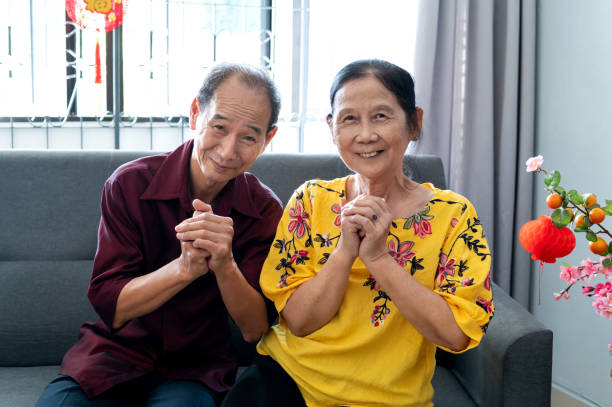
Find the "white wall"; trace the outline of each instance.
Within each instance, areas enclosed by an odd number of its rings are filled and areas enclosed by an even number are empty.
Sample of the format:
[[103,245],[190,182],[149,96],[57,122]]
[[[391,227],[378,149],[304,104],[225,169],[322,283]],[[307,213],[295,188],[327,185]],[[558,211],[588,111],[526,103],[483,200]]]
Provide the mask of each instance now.
[[[538,5],[538,25],[536,129],[536,151],[544,156],[544,169],[558,169],[562,175],[561,185],[566,188],[595,193],[599,199],[612,199],[612,59],[612,0],[539,0]],[[554,301],[552,294],[566,287],[559,277],[559,262],[545,266],[541,291],[542,299],[539,306],[535,266],[532,271],[535,290],[532,294],[533,312],[538,319],[554,332],[553,382],[560,386],[601,406],[612,406],[612,380],[610,373],[612,358],[607,349],[607,344],[612,341],[612,322],[595,314],[590,299],[581,294],[581,286],[573,287],[570,300]],[[565,261],[574,265],[585,257],[598,258],[589,252],[586,239],[582,235],[577,238],[577,248]],[[535,214],[546,214],[544,183],[541,176],[537,177],[534,198]],[[612,220],[608,219],[604,225],[612,228]]]

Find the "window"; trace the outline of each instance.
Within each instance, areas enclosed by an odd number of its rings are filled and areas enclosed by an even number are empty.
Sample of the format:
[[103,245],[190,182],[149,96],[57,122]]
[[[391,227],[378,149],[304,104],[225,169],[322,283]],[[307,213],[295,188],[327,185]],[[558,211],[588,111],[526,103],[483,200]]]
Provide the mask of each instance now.
[[[328,90],[334,74],[349,61],[365,58],[385,58],[412,71],[416,28],[417,0],[385,0],[384,4],[363,0],[138,0],[126,2],[128,8],[121,28],[105,34],[80,29],[66,17],[63,0],[8,0],[7,12],[0,14],[0,91],[4,96],[0,102],[0,148],[112,148],[169,150],[191,136],[186,120],[189,104],[195,95],[208,68],[217,61],[240,61],[262,66],[269,69],[281,92],[283,105],[279,125],[279,136],[274,138],[270,150],[278,152],[294,151],[315,152],[335,151],[324,119],[329,110]],[[95,83],[95,55],[96,41],[100,48],[102,84]],[[113,69],[119,77],[113,80]]]

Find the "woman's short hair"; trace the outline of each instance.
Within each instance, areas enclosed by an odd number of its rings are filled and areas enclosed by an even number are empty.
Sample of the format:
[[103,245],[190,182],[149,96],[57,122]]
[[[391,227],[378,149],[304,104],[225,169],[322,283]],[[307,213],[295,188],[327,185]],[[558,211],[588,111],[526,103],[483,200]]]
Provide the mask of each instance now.
[[414,129],[418,129],[418,118],[416,112],[414,82],[412,77],[409,72],[398,66],[387,61],[375,59],[369,59],[355,61],[342,68],[336,75],[333,81],[330,91],[330,100],[332,111],[336,93],[349,81],[371,75],[378,79],[396,98],[400,106],[406,115],[407,122],[410,128]]
[[267,133],[274,127],[278,120],[281,104],[280,94],[276,86],[267,72],[263,69],[250,65],[234,63],[220,63],[210,69],[198,93],[197,97],[200,104],[203,108],[208,105],[218,87],[227,79],[235,75],[246,85],[253,88],[263,88],[267,93],[270,102],[271,112]]

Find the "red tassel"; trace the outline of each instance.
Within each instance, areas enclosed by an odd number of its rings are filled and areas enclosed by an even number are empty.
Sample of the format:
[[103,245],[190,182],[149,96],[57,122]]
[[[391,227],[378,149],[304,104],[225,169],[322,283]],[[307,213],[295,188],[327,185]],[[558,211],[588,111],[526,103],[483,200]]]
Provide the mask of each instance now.
[[541,305],[541,284],[543,272],[543,263],[540,259],[538,266],[538,305]]
[[102,83],[101,72],[101,66],[100,47],[98,38],[96,38],[95,60],[95,82],[96,84],[100,84]]

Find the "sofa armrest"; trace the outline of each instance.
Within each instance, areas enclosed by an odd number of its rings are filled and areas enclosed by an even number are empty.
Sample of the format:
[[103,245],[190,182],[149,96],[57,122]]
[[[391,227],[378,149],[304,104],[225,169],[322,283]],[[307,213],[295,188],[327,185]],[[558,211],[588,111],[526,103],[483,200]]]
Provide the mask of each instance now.
[[487,333],[478,347],[459,355],[442,354],[443,363],[453,372],[469,394],[479,406],[541,406],[550,405],[552,365],[552,331],[548,330],[518,303],[509,296],[497,285],[493,284],[493,295],[495,306],[495,315],[490,323]]

